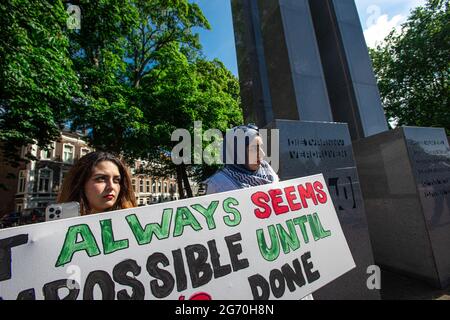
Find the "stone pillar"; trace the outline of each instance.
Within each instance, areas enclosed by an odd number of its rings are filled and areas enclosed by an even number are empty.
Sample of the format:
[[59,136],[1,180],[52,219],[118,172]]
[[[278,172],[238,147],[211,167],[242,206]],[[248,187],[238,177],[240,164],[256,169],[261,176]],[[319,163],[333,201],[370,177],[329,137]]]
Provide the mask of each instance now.
[[312,121],[332,121],[332,115],[330,106],[316,38],[308,1],[304,0],[232,0],[233,18],[237,52],[240,84],[246,122],[253,122],[262,127],[266,125],[275,119],[282,119]]
[[290,121],[286,120],[276,120],[267,127],[279,130],[280,141],[279,174],[281,181],[299,177],[323,173],[345,236],[356,265],[354,269],[313,293],[314,298],[318,300],[363,299],[380,299],[379,290],[368,288],[367,280],[371,274],[367,273],[368,267],[374,265],[374,262],[360,184],[352,149],[352,144],[347,124],[338,123]]
[[450,147],[444,129],[434,128],[404,127],[376,135],[354,143],[355,152],[366,209],[368,224],[376,263],[388,269],[424,280],[435,287],[444,288],[450,284]]
[[389,130],[388,128],[370,58],[354,0],[309,0],[325,76],[330,103],[332,107],[334,121],[348,123],[352,140],[356,140]]

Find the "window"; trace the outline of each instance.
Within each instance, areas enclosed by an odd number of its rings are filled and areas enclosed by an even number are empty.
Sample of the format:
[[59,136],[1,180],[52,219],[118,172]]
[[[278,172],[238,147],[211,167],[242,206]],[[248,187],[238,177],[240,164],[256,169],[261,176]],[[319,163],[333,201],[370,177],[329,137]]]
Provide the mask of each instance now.
[[23,146],[21,150],[21,157],[24,158],[25,158],[30,155],[38,157],[37,156],[37,147],[34,143],[33,145]]
[[18,193],[22,193],[25,192],[26,186],[26,172],[23,170],[19,172],[18,190]]
[[55,143],[51,144],[53,145],[48,146],[49,149],[48,150],[42,149],[40,152],[40,156],[41,160],[51,160],[52,157],[54,157]]
[[67,163],[73,163],[74,155],[74,146],[69,144],[64,144],[63,151],[63,161]]
[[52,171],[49,169],[41,169],[39,170],[38,187],[38,192],[50,192],[51,188],[51,183]]
[[161,193],[162,185],[161,187],[161,182],[159,182],[158,185],[158,192]]
[[144,182],[141,178],[139,182],[140,187],[139,188],[139,192],[142,193],[144,192],[143,182]]
[[153,181],[152,186],[152,193],[156,193],[156,183],[157,182]]
[[86,154],[90,153],[90,149],[86,148],[81,148],[80,154],[80,158],[86,155]]
[[22,204],[18,204],[16,207],[16,212],[20,213],[21,211],[22,213]]
[[148,179],[146,182],[146,192],[149,193],[150,193],[150,182]]
[[133,191],[136,192],[136,180],[134,179],[132,179],[132,183]]
[[41,160],[50,160],[52,156],[52,152],[53,153],[51,149],[49,150],[41,150]]
[[164,182],[164,193],[168,193],[168,187],[167,182]]

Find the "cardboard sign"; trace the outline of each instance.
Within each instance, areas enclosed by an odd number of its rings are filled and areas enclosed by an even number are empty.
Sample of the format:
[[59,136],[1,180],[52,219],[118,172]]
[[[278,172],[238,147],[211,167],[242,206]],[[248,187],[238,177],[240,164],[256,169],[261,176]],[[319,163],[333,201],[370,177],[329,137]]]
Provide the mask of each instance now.
[[284,182],[172,202],[8,229],[0,230],[0,298],[5,299],[186,299],[299,299],[311,293],[355,267],[354,262],[342,231],[329,193],[322,174]]

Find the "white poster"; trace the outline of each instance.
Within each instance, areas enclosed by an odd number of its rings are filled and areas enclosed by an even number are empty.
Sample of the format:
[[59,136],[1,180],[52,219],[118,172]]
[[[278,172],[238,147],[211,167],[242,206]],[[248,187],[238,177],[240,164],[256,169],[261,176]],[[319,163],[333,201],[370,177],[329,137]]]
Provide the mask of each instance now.
[[352,269],[355,265],[341,228],[329,193],[322,174],[284,182],[172,202],[8,229],[0,230],[0,298],[5,299],[144,299],[148,300],[167,299],[181,300],[196,299],[299,299],[311,293]]

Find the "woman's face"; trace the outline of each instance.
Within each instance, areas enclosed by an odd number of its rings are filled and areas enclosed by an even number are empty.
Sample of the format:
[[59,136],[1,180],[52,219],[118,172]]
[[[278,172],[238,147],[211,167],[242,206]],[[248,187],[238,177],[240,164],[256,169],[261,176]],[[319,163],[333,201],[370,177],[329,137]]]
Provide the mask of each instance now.
[[258,136],[258,137],[254,138],[248,147],[248,156],[249,161],[246,166],[249,170],[254,171],[258,170],[260,166],[261,162],[264,158],[265,154],[263,150],[262,149],[263,143],[262,138]]
[[120,184],[121,178],[119,169],[117,165],[110,161],[102,161],[96,165],[93,169],[90,177],[85,184],[84,189],[87,200],[88,200],[91,213],[96,213],[103,212],[113,207],[116,202],[120,192]]

